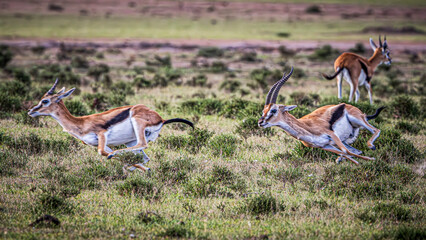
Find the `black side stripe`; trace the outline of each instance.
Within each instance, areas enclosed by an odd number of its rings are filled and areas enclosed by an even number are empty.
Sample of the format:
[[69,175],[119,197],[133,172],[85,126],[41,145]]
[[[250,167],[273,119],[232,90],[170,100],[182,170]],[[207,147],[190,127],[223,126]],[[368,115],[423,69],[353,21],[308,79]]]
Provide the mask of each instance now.
[[113,125],[118,123],[124,120],[129,117],[130,108],[129,108],[116,115],[115,117],[108,121],[103,125],[100,126],[104,129],[107,129]]
[[360,60],[358,60],[361,65],[362,68],[366,75],[366,81],[369,83],[371,80],[371,76],[369,76],[368,68],[367,67],[364,62],[363,62]]
[[334,123],[339,119],[341,118],[344,112],[345,106],[345,104],[341,104],[333,113],[329,121],[330,126],[330,130],[334,130],[332,128]]

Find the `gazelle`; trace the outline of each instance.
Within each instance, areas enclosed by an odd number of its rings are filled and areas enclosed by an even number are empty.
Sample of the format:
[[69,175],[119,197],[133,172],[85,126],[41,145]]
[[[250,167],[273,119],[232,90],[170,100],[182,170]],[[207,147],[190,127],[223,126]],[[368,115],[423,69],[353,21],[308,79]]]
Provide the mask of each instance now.
[[[97,146],[98,153],[105,156],[109,159],[117,154],[130,151],[143,154],[143,163],[134,164],[130,169],[132,171],[138,168],[146,171],[150,169],[144,166],[150,159],[143,150],[146,148],[149,141],[155,141],[164,125],[175,122],[181,122],[190,125],[193,129],[193,123],[187,120],[178,118],[163,120],[158,113],[141,104],[129,106],[124,106],[112,109],[105,112],[79,117],[74,117],[68,110],[62,100],[72,94],[75,89],[75,87],[65,92],[65,87],[55,94],[54,92],[59,80],[57,78],[54,84],[49,91],[45,94],[37,105],[30,109],[28,113],[30,117],[45,116],[51,116],[62,126],[64,130],[85,143],[92,146]],[[126,144],[127,148],[113,151],[107,145],[118,146],[116,145]]]
[[379,35],[379,48],[370,37],[370,45],[375,53],[368,59],[353,53],[345,52],[336,59],[334,64],[335,72],[333,75],[327,75],[322,73],[323,77],[329,80],[331,80],[337,76],[338,98],[342,99],[342,76],[350,84],[350,90],[349,100],[351,103],[354,93],[355,95],[355,102],[357,102],[359,98],[359,86],[365,86],[366,89],[369,95],[370,104],[373,104],[371,85],[371,79],[377,66],[383,63],[390,65],[392,61],[385,35],[383,45]]
[[305,146],[309,147],[320,148],[340,155],[335,162],[339,163],[344,157],[358,165],[358,162],[352,158],[352,156],[367,160],[374,160],[374,158],[363,156],[361,151],[350,146],[355,141],[358,136],[360,128],[364,128],[370,131],[373,135],[367,143],[370,149],[375,150],[374,142],[380,134],[380,130],[368,123],[368,120],[376,118],[383,109],[383,107],[377,109],[374,115],[367,115],[357,108],[348,104],[329,105],[324,106],[301,118],[297,119],[288,112],[297,107],[296,105],[280,105],[276,104],[276,99],[281,88],[289,78],[293,72],[293,67],[288,75],[284,74],[283,78],[274,84],[268,93],[262,116],[258,122],[259,126],[265,128],[275,126],[280,127],[290,135],[301,141]]

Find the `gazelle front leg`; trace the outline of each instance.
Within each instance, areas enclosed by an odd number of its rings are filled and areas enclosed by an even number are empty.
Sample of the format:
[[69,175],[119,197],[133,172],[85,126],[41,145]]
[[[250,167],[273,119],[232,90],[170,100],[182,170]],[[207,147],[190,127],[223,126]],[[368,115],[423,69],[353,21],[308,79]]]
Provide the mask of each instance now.
[[351,161],[357,165],[359,164],[358,162],[343,152],[339,149],[331,145],[327,145],[321,148],[321,149],[335,153],[341,155],[336,159],[336,163],[340,163],[343,157]]
[[98,153],[102,155],[103,156],[108,156],[109,153],[106,151],[105,150],[105,149],[112,150],[108,147],[107,146],[107,137],[105,136],[105,132],[107,131],[102,131],[97,134],[98,139]]
[[370,103],[371,106],[373,104],[372,95],[371,87],[371,83],[366,83],[365,85],[366,89],[368,92]]

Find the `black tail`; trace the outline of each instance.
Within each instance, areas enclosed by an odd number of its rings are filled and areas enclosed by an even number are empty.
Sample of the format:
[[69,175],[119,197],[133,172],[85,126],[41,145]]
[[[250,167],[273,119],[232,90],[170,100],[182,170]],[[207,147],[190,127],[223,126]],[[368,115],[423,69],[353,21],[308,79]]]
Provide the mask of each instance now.
[[339,68],[338,71],[337,71],[332,75],[331,76],[324,73],[321,73],[324,78],[328,80],[332,80],[333,79],[339,74],[340,74],[343,69],[344,68]]
[[170,124],[168,123],[180,122],[184,123],[192,127],[193,128],[194,128],[194,124],[190,121],[185,119],[177,118],[173,118],[175,119],[170,119],[163,122],[163,125]]
[[379,107],[376,111],[374,115],[367,115],[366,117],[367,121],[368,121],[377,117],[383,109],[387,108],[383,106],[381,107]]

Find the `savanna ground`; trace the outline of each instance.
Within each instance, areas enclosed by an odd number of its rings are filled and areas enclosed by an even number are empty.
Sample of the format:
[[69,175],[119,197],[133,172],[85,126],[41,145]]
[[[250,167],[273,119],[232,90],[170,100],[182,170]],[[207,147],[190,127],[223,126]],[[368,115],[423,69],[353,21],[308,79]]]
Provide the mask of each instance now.
[[[49,1],[0,1],[0,118],[0,236],[7,239],[120,238],[268,239],[299,238],[380,239],[426,239],[425,218],[425,151],[426,73],[424,66],[426,47],[425,1],[405,1],[368,1],[341,3],[335,1],[295,3],[291,1],[106,1],[53,3]],[[356,106],[371,115],[380,105],[388,108],[371,123],[382,130],[374,152],[365,144],[371,134],[363,130],[354,146],[377,160],[363,161],[357,166],[349,162],[335,163],[336,156],[317,149],[308,149],[279,129],[261,129],[256,126],[269,87],[294,65],[296,71],[281,91],[278,103],[298,104],[293,114],[300,117],[323,105],[338,103],[335,81],[321,80],[319,72],[332,73],[334,59],[344,51],[356,52],[364,56],[372,55],[367,39],[372,36],[377,43],[378,34],[387,34],[393,65],[378,67],[373,78],[374,106],[369,106],[366,92],[361,88],[361,101]],[[195,123],[195,130],[178,124],[164,126],[159,139],[147,148],[151,173],[123,171],[123,165],[138,161],[138,156],[127,154],[108,160],[98,155],[96,150],[71,137],[51,118],[29,118],[25,110],[37,103],[58,76],[59,87],[78,88],[65,103],[74,115],[81,116],[128,104],[144,104],[157,111],[165,119],[179,117],[190,119]],[[51,221],[33,222],[45,214],[59,218],[59,226]],[[344,82],[344,98],[348,96],[349,86]]]

